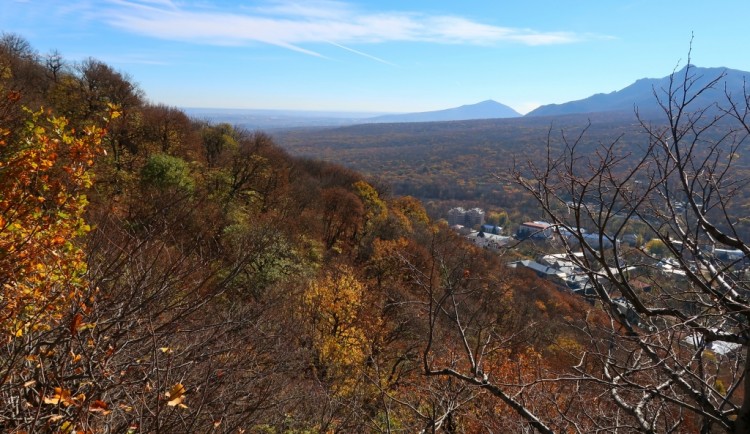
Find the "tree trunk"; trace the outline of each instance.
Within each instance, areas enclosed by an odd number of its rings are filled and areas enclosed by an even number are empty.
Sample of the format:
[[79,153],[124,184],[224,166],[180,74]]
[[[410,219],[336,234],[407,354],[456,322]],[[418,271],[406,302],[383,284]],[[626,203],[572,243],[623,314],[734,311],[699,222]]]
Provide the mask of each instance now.
[[750,434],[750,354],[750,345],[746,345],[745,349],[746,353],[746,358],[744,370],[744,389],[743,402],[736,420],[733,432],[735,433]]

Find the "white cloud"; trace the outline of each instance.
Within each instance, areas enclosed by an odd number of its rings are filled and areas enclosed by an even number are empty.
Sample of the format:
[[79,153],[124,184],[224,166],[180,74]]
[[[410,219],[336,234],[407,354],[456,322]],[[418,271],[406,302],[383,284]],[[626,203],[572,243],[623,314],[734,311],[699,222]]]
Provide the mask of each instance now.
[[327,0],[307,1],[276,1],[252,8],[241,8],[231,13],[208,8],[187,7],[169,0],[111,0],[104,13],[105,20],[111,25],[133,33],[159,38],[208,44],[237,45],[259,42],[278,46],[315,56],[322,56],[314,50],[302,47],[322,43],[332,44],[380,62],[388,62],[346,46],[354,44],[369,44],[385,42],[426,42],[444,44],[490,45],[500,43],[515,43],[529,45],[562,44],[575,42],[584,38],[567,32],[545,32],[484,24],[457,16],[433,16],[420,13],[396,12],[369,13],[357,10],[347,3]]
[[394,66],[398,66],[394,64],[383,59],[355,49],[335,43],[336,42],[330,42],[330,44],[337,47],[342,49],[356,54],[376,61],[387,65]]
[[292,16],[308,18],[319,18],[323,19],[330,18],[335,19],[343,15],[354,13],[351,7],[345,3],[337,1],[322,0],[318,1],[311,0],[302,2],[296,1],[274,1],[262,6],[248,9],[251,13],[255,13],[263,15]]

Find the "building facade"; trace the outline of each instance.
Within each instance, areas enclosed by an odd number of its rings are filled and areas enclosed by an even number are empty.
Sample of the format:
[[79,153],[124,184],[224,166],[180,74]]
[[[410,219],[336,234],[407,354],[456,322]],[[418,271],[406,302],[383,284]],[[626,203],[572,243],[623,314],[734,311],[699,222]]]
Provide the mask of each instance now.
[[466,210],[461,207],[457,207],[448,211],[448,222],[449,226],[461,225],[473,228],[484,224],[485,214],[484,210],[477,208]]

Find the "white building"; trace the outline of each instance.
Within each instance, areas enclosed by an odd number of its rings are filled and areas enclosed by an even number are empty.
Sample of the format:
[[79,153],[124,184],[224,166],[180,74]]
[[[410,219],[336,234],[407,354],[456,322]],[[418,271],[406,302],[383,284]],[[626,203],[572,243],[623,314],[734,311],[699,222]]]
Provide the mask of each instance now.
[[449,226],[460,225],[471,227],[480,226],[484,224],[485,212],[479,208],[475,208],[467,210],[461,207],[457,207],[448,211],[448,222]]
[[550,223],[539,221],[534,221],[532,222],[526,222],[520,225],[516,235],[520,239],[532,238],[533,239],[547,239],[552,238],[553,234],[552,228]]
[[457,207],[452,209],[448,211],[448,222],[449,226],[453,226],[458,225],[465,226],[465,222],[466,210],[461,207]]

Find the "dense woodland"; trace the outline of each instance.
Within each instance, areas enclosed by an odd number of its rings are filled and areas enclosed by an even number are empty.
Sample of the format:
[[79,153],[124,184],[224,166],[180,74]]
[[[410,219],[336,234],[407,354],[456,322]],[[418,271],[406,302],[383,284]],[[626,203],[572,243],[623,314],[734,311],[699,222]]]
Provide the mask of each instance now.
[[482,203],[502,208],[515,207],[522,195],[515,185],[507,185],[514,161],[521,162],[527,159],[544,159],[544,145],[549,134],[559,136],[562,131],[577,131],[592,123],[585,141],[590,147],[628,132],[627,145],[635,146],[643,142],[644,136],[639,133],[633,113],[618,113],[562,116],[554,118],[542,117],[439,122],[358,125],[345,127],[274,131],[273,135],[283,147],[295,155],[313,157],[345,165],[373,177],[377,177],[392,188],[395,194],[411,195],[427,201],[464,202]]
[[[641,126],[633,110],[550,116],[444,122],[371,124],[332,128],[274,130],[273,137],[293,155],[318,158],[352,168],[388,186],[394,194],[415,196],[422,201],[431,217],[444,218],[448,209],[455,206],[478,207],[509,213],[512,230],[524,221],[545,219],[538,203],[512,179],[513,170],[529,161],[542,164],[547,158],[547,142],[553,152],[562,152],[564,140],[578,140],[577,146],[583,153],[596,152],[601,145],[616,142],[616,149],[636,164],[639,156],[648,145],[648,135]],[[741,176],[750,174],[750,153],[738,152],[732,169]],[[638,115],[656,128],[665,126],[664,112],[658,113],[649,106],[649,110]],[[706,135],[715,141],[736,127],[723,121],[710,128]],[[750,200],[750,192],[742,189],[731,211],[736,215],[745,213],[742,205]],[[750,236],[750,225],[744,224],[737,228],[746,236]],[[724,97],[723,88],[712,93],[720,99]]]
[[[458,287],[483,328],[508,340],[492,357],[498,376],[533,375],[539,370],[562,367],[577,339],[575,330],[565,324],[583,318],[588,306],[528,274],[506,271],[497,255],[472,248],[447,229],[430,221],[418,200],[384,194],[356,173],[330,163],[290,157],[266,134],[192,120],[175,108],[150,104],[130,77],[95,59],[70,64],[56,53],[40,55],[21,37],[5,34],[0,44],[0,133],[0,250],[2,353],[0,360],[0,429],[4,432],[428,432],[522,431],[527,423],[483,390],[425,374],[424,363],[452,364],[463,343],[447,332],[426,352],[430,323],[430,291]],[[539,392],[535,406],[547,407],[547,395]]]
[[[637,413],[624,411],[612,394],[613,384],[580,372],[595,372],[604,362],[594,356],[604,343],[629,336],[627,327],[608,328],[620,318],[525,271],[505,268],[507,257],[472,246],[442,224],[431,221],[418,199],[398,195],[353,171],[327,162],[287,155],[268,134],[191,119],[175,108],[150,103],[130,77],[95,59],[70,64],[57,53],[39,54],[21,36],[4,34],[0,42],[0,346],[0,431],[12,433],[51,432],[171,433],[488,432],[625,432],[644,430]],[[660,400],[651,431],[705,432],[726,428],[700,411],[700,397],[690,396],[689,405]],[[723,368],[739,359],[707,354],[704,366],[728,407],[741,405],[740,374]],[[425,173],[437,172],[449,170],[425,163]],[[621,390],[627,398],[644,390]],[[491,168],[497,155],[488,157],[485,168]]]

